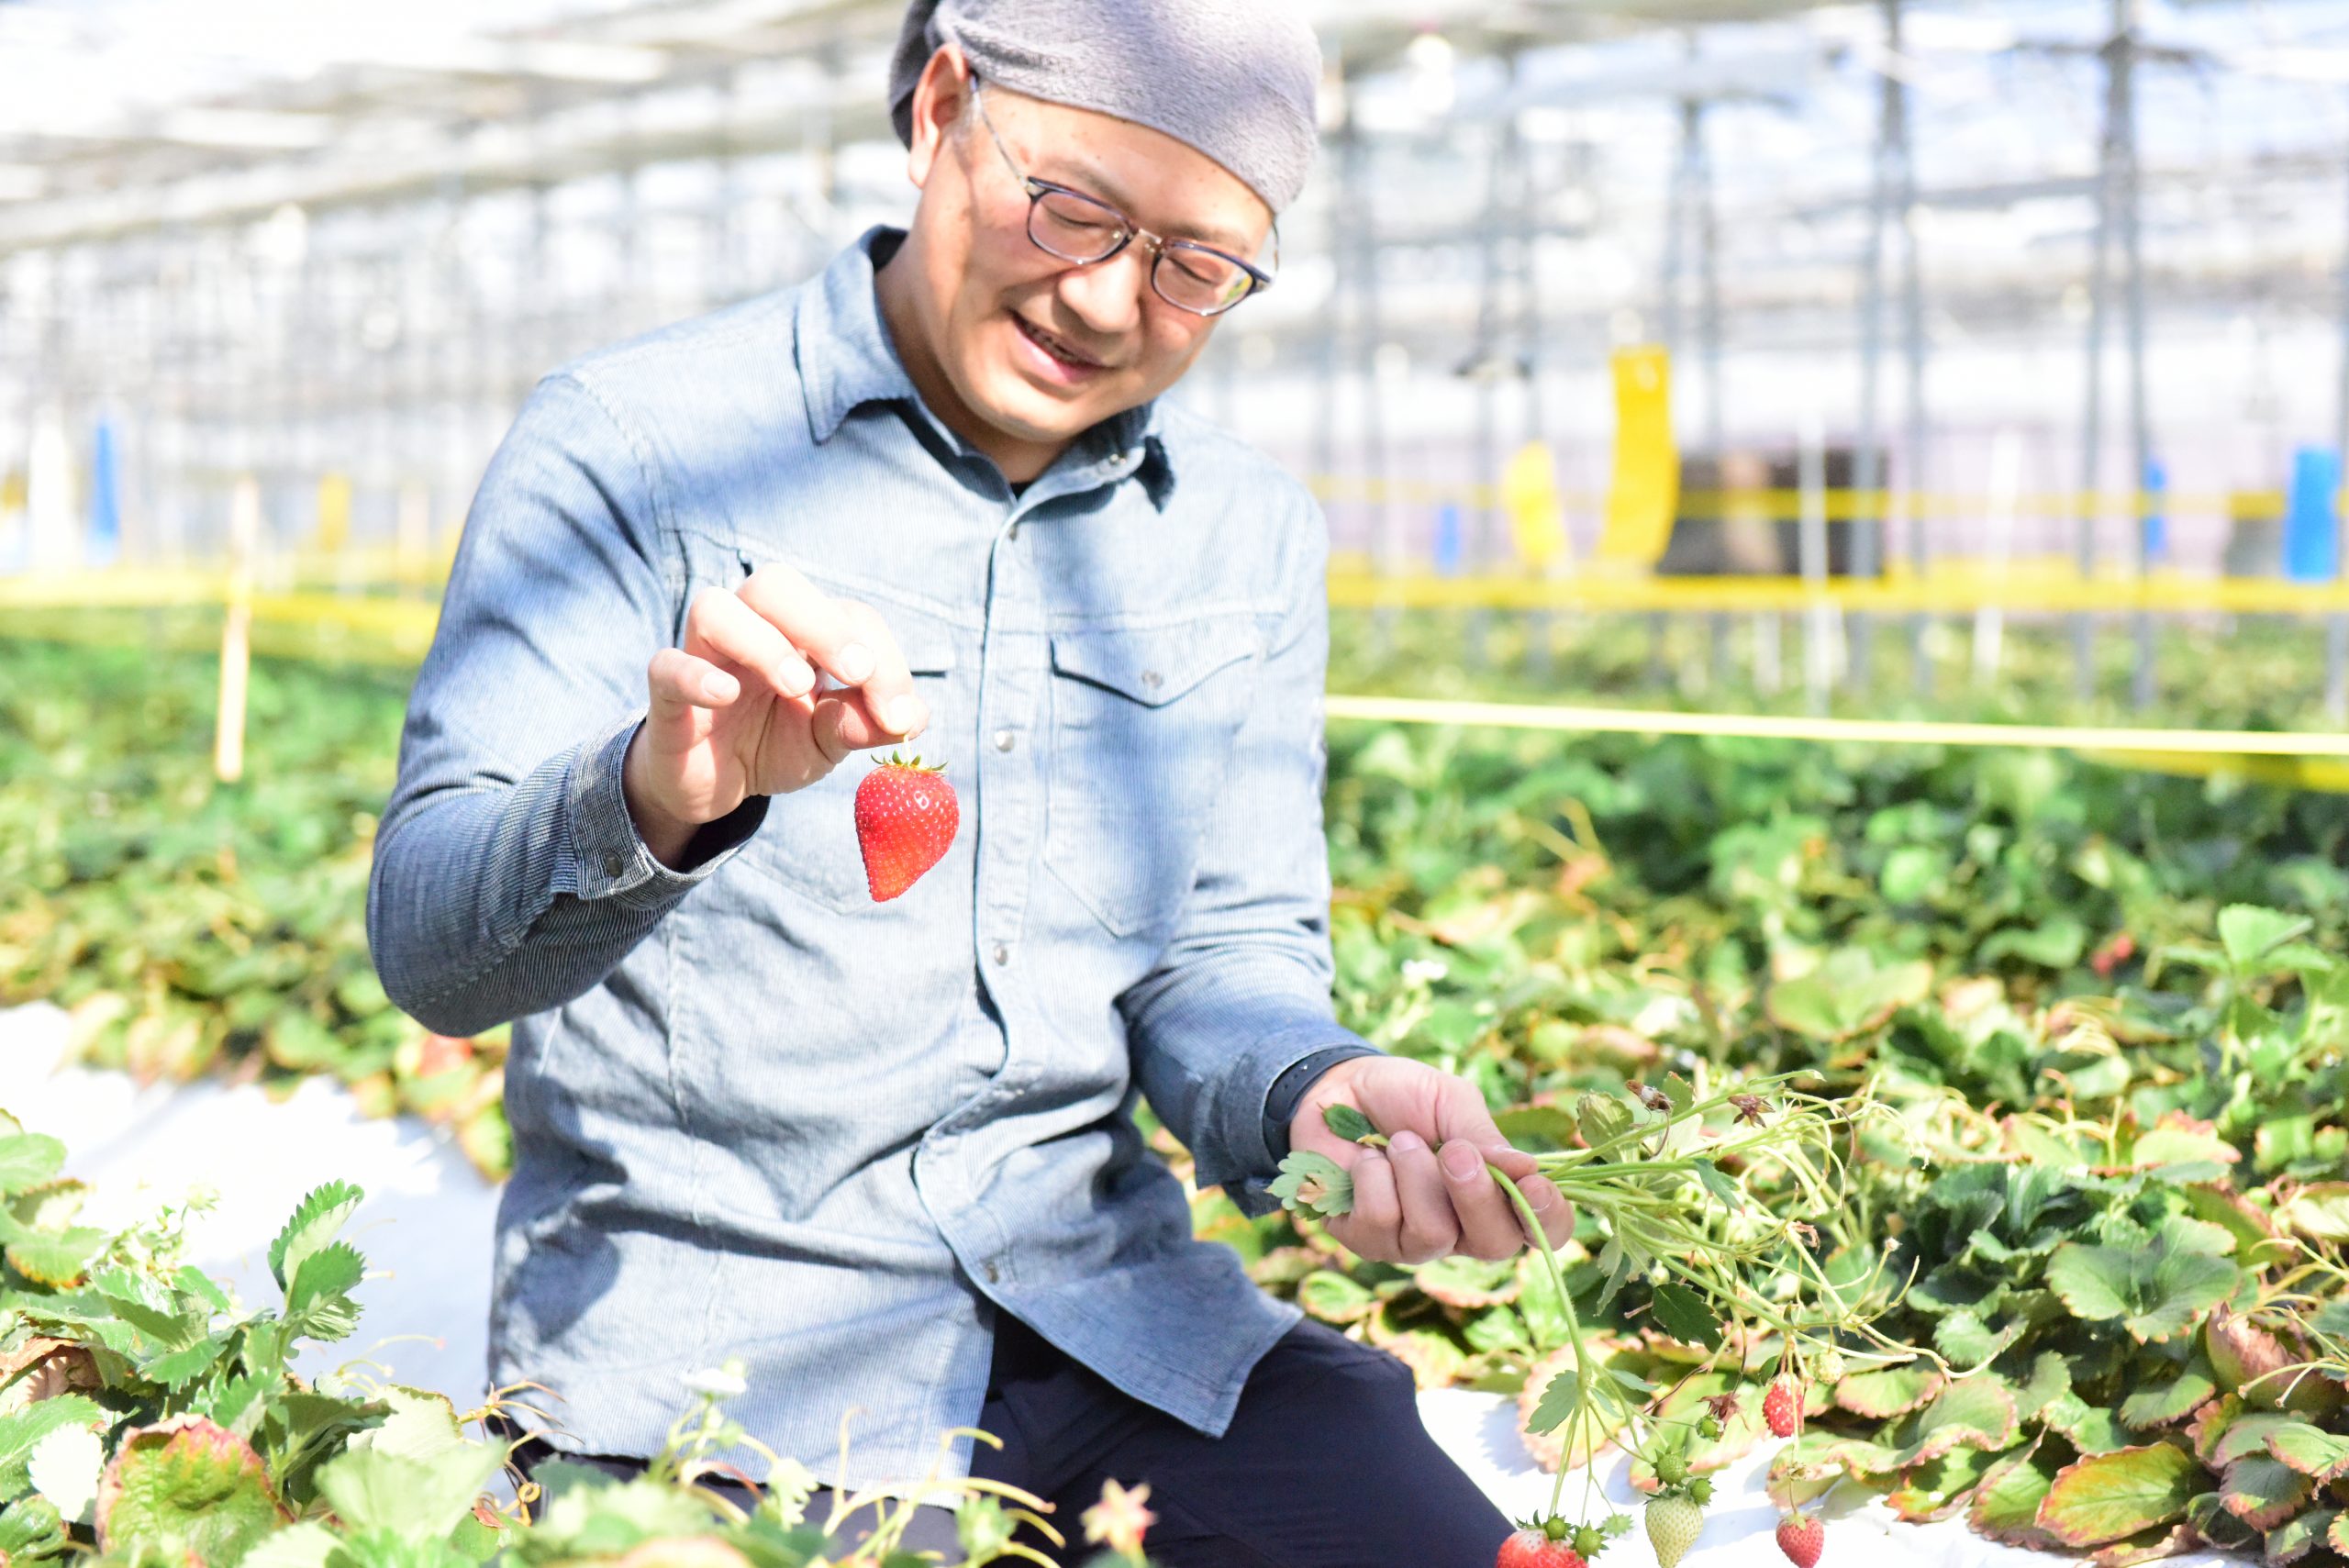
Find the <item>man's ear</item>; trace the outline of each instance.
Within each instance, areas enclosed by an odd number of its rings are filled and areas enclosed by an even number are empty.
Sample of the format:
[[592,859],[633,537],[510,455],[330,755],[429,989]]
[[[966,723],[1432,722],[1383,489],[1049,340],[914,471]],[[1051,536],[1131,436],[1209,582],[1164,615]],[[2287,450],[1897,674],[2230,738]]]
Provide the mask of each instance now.
[[933,52],[918,81],[912,100],[908,170],[909,180],[918,188],[924,186],[936,161],[950,140],[969,103],[974,87],[967,61],[955,46],[945,43]]

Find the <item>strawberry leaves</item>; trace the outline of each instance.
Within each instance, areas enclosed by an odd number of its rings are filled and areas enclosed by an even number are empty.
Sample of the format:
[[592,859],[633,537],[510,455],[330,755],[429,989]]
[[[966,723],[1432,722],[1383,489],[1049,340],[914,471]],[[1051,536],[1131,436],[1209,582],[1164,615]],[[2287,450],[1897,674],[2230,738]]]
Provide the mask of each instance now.
[[2036,1526],[2065,1546],[2084,1550],[2116,1542],[2183,1518],[2192,1498],[2206,1487],[2208,1475],[2186,1451],[2167,1443],[2157,1443],[2081,1459],[2057,1472],[2035,1514]]
[[1279,1173],[1269,1184],[1269,1192],[1293,1213],[1339,1218],[1352,1211],[1353,1189],[1351,1174],[1332,1159],[1315,1151],[1294,1151],[1280,1162]]
[[2233,1242],[2222,1230],[2190,1220],[2172,1219],[2150,1234],[2122,1235],[2114,1245],[2092,1245],[2072,1240],[2058,1247],[2047,1264],[2048,1284],[2074,1317],[2088,1321],[2120,1320],[2125,1331],[2141,1342],[2165,1340],[2189,1331],[2208,1311],[2228,1298],[2241,1280],[2240,1270],[2223,1255]]

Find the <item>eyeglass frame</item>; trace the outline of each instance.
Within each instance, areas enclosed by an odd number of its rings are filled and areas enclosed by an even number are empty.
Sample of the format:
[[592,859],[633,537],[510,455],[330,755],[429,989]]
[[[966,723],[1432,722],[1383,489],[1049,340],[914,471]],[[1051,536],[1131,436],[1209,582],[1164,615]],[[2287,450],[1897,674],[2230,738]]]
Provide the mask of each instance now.
[[[1082,191],[1028,174],[1020,167],[988,115],[980,94],[981,83],[972,78],[972,104],[1011,174],[1030,198],[1026,232],[1032,245],[1044,253],[1076,266],[1092,266],[1112,260],[1138,239],[1145,241],[1152,258],[1149,277],[1152,291],[1172,307],[1206,318],[1220,317],[1274,284],[1275,274],[1219,249],[1187,239],[1168,239],[1135,223],[1119,208]],[[1032,231],[1037,206],[1047,194],[1064,195],[1096,207],[1114,218],[1122,237],[1105,253],[1087,259],[1070,257],[1045,245]],[[1206,311],[1174,299],[1159,285],[1158,270],[1170,248],[1196,251],[1239,267],[1249,280],[1249,288],[1229,303]],[[1277,223],[1271,231],[1275,267],[1278,263]]]

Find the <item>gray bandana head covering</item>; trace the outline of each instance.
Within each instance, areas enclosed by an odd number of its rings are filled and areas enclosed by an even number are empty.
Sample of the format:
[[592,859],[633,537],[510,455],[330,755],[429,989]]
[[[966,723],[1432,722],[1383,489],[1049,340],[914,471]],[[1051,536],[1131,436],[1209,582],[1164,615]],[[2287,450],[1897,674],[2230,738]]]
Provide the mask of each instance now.
[[1276,215],[1298,195],[1318,142],[1316,101],[1320,68],[1319,47],[1295,0],[912,0],[892,62],[889,103],[897,135],[910,145],[912,93],[930,56],[942,44],[956,44],[979,79],[1041,99],[1111,115],[1174,137],[1207,155],[1250,186]]

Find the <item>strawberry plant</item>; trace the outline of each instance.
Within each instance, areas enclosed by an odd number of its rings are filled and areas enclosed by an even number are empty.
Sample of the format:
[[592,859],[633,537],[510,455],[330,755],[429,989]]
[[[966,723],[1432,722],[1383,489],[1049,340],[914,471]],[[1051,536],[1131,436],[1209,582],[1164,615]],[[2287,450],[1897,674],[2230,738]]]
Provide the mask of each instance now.
[[[892,1568],[916,1560],[899,1550],[918,1502],[952,1507],[968,1562],[1052,1562],[1031,1540],[1064,1544],[1042,1501],[997,1481],[941,1476],[838,1496],[818,1518],[809,1507],[818,1479],[796,1462],[775,1454],[722,1412],[723,1402],[746,1391],[739,1364],[689,1377],[691,1402],[642,1476],[625,1481],[557,1460],[500,1502],[486,1490],[506,1464],[507,1449],[466,1430],[508,1401],[462,1414],[443,1396],[376,1381],[357,1362],[312,1382],[291,1370],[297,1348],[343,1340],[356,1328],[364,1258],[339,1234],[362,1195],[348,1184],[327,1183],[303,1198],[267,1251],[277,1299],[252,1309],[181,1258],[188,1211],[176,1208],[120,1234],[73,1225],[77,1185],[57,1177],[63,1148],[0,1117],[0,1205],[8,1240],[0,1270],[0,1551],[12,1564],[95,1554],[106,1567],[469,1568],[469,1564],[692,1561],[707,1568]],[[1145,1568],[1148,1487],[1110,1488],[1081,1521],[1085,1539],[1108,1549],[1093,1568]],[[768,1473],[747,1496],[708,1485],[743,1475],[728,1456],[745,1449],[763,1457]],[[860,1545],[831,1546],[852,1516],[871,1528]]]

